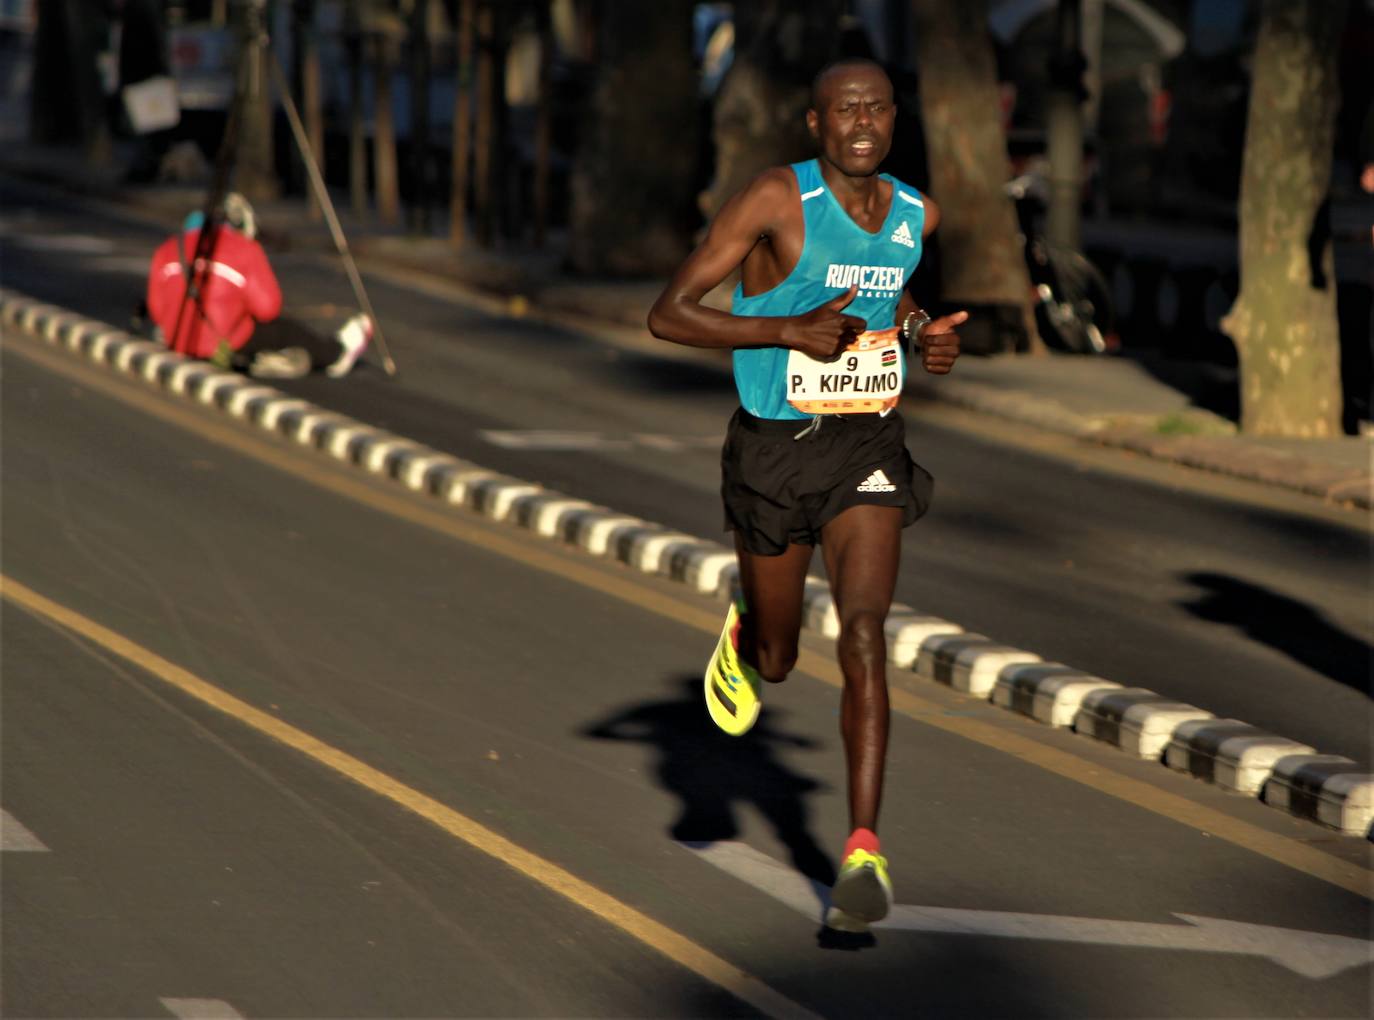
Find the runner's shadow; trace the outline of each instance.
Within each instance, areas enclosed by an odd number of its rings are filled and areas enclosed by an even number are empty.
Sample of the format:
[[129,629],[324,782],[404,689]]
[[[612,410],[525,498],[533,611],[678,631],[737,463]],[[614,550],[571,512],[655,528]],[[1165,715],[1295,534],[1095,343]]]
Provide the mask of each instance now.
[[742,738],[726,736],[711,723],[702,701],[700,678],[676,678],[677,697],[635,704],[579,731],[594,739],[640,742],[658,749],[656,772],[661,785],[681,801],[681,814],[668,831],[676,842],[709,843],[731,839],[738,834],[735,805],[751,804],[763,815],[786,848],[797,871],[828,890],[836,876],[833,860],[822,850],[809,830],[805,797],[823,787],[820,783],[790,770],[775,757],[774,747],[786,746],[809,750],[820,746],[814,740],[777,729],[773,723],[778,713],[765,707],[753,729]]
[[1184,580],[1202,590],[1203,594],[1180,605],[1201,619],[1234,626],[1254,640],[1268,645],[1324,676],[1369,694],[1374,650],[1369,643],[1343,630],[1310,605],[1237,578],[1213,572],[1194,572],[1182,576]]

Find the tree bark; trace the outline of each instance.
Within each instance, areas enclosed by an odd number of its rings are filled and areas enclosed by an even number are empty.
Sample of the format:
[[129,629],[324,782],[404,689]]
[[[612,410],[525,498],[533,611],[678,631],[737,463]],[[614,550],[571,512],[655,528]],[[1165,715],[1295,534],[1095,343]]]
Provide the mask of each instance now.
[[534,244],[538,249],[544,246],[548,229],[550,208],[550,167],[552,143],[552,74],[553,52],[555,43],[549,2],[539,2],[536,13],[540,52],[538,91],[535,132],[533,182],[534,228]]
[[96,0],[49,0],[37,3],[29,129],[32,140],[40,144],[80,144],[93,162],[109,157],[109,131],[105,118],[105,100],[97,60],[103,34],[109,29],[104,5]]
[[431,225],[430,194],[430,90],[431,62],[429,32],[429,0],[411,0],[412,6],[409,22],[410,150],[410,160],[412,197],[409,217],[412,231],[424,235],[430,234]]
[[400,204],[397,151],[392,98],[393,73],[396,62],[397,39],[401,33],[400,25],[385,25],[375,34],[373,170],[378,218],[385,224],[394,225],[400,221]]
[[[313,158],[323,169],[324,151],[324,132],[322,110],[321,74],[318,46],[315,37],[316,0],[295,0],[293,7],[293,39],[296,56],[296,76],[298,80],[298,103]],[[307,180],[303,180],[309,218],[316,222],[323,217],[317,198]]]
[[497,13],[490,0],[481,4],[478,15],[477,67],[477,110],[474,145],[474,217],[479,245],[490,248],[495,240],[496,214],[493,201],[496,139],[497,69]]
[[[258,43],[258,18],[247,8],[239,9],[240,24],[239,35],[242,45],[248,46],[246,85],[239,131],[235,179],[237,190],[254,203],[273,200],[280,194],[280,185],[276,172],[272,127],[274,106],[267,63],[271,57]],[[270,23],[268,12],[262,14],[262,28]]]
[[695,219],[690,205],[697,160],[697,77],[691,56],[692,4],[689,0],[663,0],[651,6],[635,0],[605,0],[600,9],[598,78],[572,177],[572,207],[569,264],[579,272],[634,276],[655,276],[670,274],[688,253]]
[[[917,61],[932,194],[941,209],[939,244],[943,303],[970,309],[971,321],[962,332],[967,340],[1011,327],[1040,350],[1030,301],[1031,286],[1013,203],[1003,190],[1010,173],[1006,142],[999,118],[1000,105],[993,52],[987,33],[986,0],[913,0],[912,9],[917,41]],[[989,354],[1006,345],[1000,341],[981,343]]]
[[712,108],[712,138],[716,154],[712,183],[697,199],[701,212],[709,221],[727,200],[768,167],[804,160],[815,154],[815,146],[805,125],[805,113],[810,104],[810,82],[817,71],[837,54],[842,4],[829,0],[801,12],[775,0],[754,0],[736,5],[734,59],[718,90]]
[[467,194],[469,189],[472,146],[472,99],[473,87],[475,0],[458,0],[455,76],[456,81],[453,120],[450,214],[450,243],[456,247],[463,245],[467,235]]
[[1338,55],[1347,6],[1344,0],[1265,0],[1256,48],[1242,172],[1240,208],[1241,281],[1238,299],[1221,324],[1239,352],[1242,432],[1315,438],[1339,434],[1341,417],[1340,355],[1332,243],[1325,201],[1331,176],[1336,111],[1339,104]]
[[361,0],[348,0],[345,9],[344,33],[348,66],[349,92],[349,179],[350,201],[353,212],[360,217],[367,212],[367,149],[365,126],[363,82],[365,42],[362,23]]

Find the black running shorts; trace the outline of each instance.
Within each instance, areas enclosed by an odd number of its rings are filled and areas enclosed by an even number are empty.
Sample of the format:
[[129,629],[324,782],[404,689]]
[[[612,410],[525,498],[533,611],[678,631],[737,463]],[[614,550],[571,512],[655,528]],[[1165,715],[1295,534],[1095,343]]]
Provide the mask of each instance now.
[[813,428],[813,419],[789,420],[760,419],[739,408],[731,420],[722,452],[722,489],[726,530],[736,531],[748,551],[761,555],[780,555],[789,544],[819,545],[822,527],[849,507],[859,505],[894,506],[902,509],[904,528],[926,513],[932,496],[933,478],[911,459],[905,445],[905,425],[898,413],[823,416]]

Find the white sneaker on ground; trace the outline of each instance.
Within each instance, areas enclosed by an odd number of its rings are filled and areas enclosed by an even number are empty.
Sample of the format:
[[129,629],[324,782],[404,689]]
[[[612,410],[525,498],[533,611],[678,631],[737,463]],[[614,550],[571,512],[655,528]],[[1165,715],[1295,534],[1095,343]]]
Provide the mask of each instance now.
[[335,337],[342,346],[343,350],[338,359],[326,368],[326,374],[333,378],[342,378],[348,374],[367,347],[374,331],[372,320],[365,314],[359,313],[348,320],[336,333]]
[[257,353],[248,367],[248,373],[251,377],[261,379],[294,379],[303,377],[311,371],[311,360],[308,351],[300,347],[291,347],[278,350],[265,350]]

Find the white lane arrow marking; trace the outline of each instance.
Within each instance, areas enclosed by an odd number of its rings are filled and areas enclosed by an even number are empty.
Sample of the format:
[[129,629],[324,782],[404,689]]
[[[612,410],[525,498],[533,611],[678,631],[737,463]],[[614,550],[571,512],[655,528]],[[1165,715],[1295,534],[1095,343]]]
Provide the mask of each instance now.
[[677,436],[637,433],[627,437],[617,437],[598,432],[543,430],[498,430],[486,429],[478,432],[482,439],[494,445],[509,449],[536,451],[575,452],[580,451],[625,450],[642,447],[661,452],[678,452],[695,449],[718,449],[722,441],[720,436]]
[[[1262,956],[1306,978],[1325,979],[1351,968],[1374,963],[1374,943],[1359,938],[1267,926],[1178,913],[1173,914],[1186,924],[1170,924],[936,907],[923,907],[897,904],[888,918],[873,925],[873,929],[1031,939],[1117,946]],[[820,923],[829,904],[829,890],[747,845],[731,841],[706,845],[679,843],[698,857]]]
[[159,1001],[168,1012],[182,1020],[243,1020],[242,1014],[224,1000],[162,997]]
[[7,811],[0,808],[0,851],[44,852],[50,849]]

